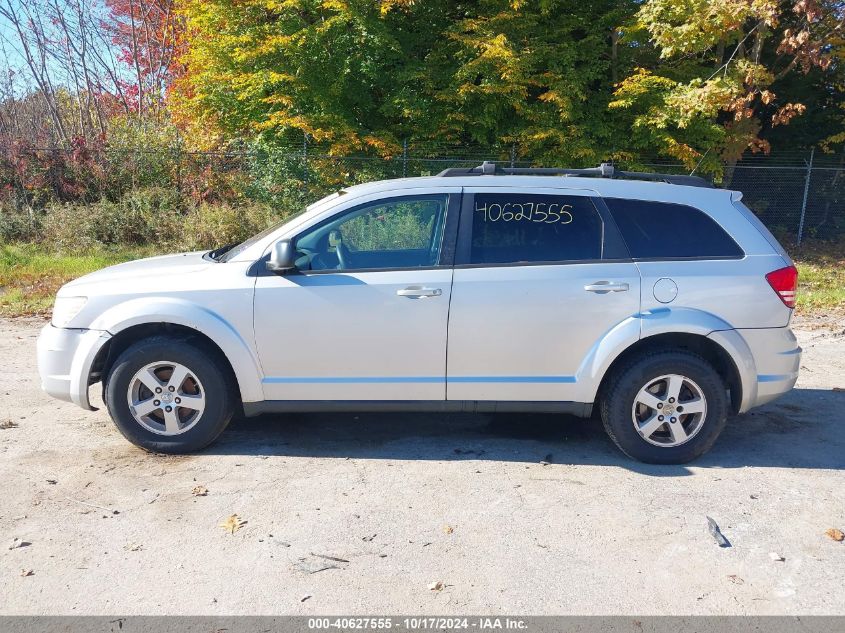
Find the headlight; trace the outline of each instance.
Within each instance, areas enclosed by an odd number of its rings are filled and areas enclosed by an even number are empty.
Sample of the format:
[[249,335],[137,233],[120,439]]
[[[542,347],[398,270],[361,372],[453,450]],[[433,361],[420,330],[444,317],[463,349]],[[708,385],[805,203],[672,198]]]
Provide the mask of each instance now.
[[53,308],[52,319],[53,326],[61,328],[67,326],[71,321],[81,310],[87,302],[87,297],[57,297]]

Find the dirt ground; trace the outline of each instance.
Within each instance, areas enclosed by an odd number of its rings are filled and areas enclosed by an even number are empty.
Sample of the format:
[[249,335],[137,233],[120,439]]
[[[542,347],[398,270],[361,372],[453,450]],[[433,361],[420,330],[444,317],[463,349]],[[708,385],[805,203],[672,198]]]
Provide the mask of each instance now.
[[[799,386],[781,401],[731,421],[712,452],[694,464],[681,467],[646,466],[626,459],[605,437],[598,423],[546,415],[307,415],[269,416],[232,424],[218,443],[201,454],[185,457],[151,456],[131,446],[119,435],[104,411],[86,412],[41,394],[35,366],[35,343],[40,321],[0,321],[0,418],[18,425],[0,430],[0,614],[626,614],[845,614],[845,546],[824,534],[830,527],[845,530],[845,393],[832,389],[845,386],[845,321],[829,329],[807,321],[797,324],[805,353]],[[706,515],[717,521],[733,547],[719,548],[708,533]],[[233,535],[220,526],[234,513],[245,523]],[[208,489],[205,497],[191,494],[197,485]],[[8,549],[16,537],[26,545]]]

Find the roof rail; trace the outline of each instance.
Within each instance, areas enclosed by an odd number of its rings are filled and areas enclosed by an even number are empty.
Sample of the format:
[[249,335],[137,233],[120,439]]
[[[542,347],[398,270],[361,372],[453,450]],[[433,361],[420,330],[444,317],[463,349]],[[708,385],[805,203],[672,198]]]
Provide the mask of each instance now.
[[501,167],[490,161],[484,161],[480,166],[469,168],[451,168],[443,170],[437,175],[441,177],[475,176],[490,175],[531,175],[577,177],[594,177],[616,179],[630,179],[663,182],[671,184],[711,188],[715,187],[712,182],[697,176],[642,172],[634,172],[618,170],[615,166],[609,163],[603,163],[596,168],[578,169],[544,168]]

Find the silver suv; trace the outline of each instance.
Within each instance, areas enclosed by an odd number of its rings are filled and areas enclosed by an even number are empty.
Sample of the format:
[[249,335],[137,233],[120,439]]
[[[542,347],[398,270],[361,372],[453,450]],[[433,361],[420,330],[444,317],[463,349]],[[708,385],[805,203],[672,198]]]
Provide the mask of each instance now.
[[553,412],[589,416],[597,410],[610,437],[628,456],[652,463],[685,463],[709,450],[732,413],[743,413],[790,391],[797,379],[801,351],[789,325],[795,301],[797,271],[780,245],[740,200],[740,193],[716,189],[697,178],[619,172],[606,165],[588,170],[504,169],[488,163],[472,169],[449,169],[437,176],[376,182],[343,189],[245,242],[208,252],[157,257],[111,267],[66,284],[58,293],[52,320],[38,338],[38,361],[44,390],[89,410],[89,385],[102,381],[104,402],[122,435],[147,450],[176,453],[199,450],[217,438],[237,411],[249,416],[267,412],[384,410]]

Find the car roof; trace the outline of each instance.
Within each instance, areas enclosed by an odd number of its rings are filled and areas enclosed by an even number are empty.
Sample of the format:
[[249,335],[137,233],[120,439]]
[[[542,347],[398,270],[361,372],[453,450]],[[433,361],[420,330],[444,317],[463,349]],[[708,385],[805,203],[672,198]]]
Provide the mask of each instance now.
[[740,200],[741,196],[738,192],[722,189],[683,185],[659,181],[648,181],[627,179],[562,176],[504,175],[469,175],[465,176],[428,176],[374,181],[344,188],[343,192],[358,196],[367,194],[400,190],[451,187],[482,187],[516,189],[537,189],[586,190],[604,197],[615,197],[680,203],[698,206],[710,200],[724,201],[728,199]]

